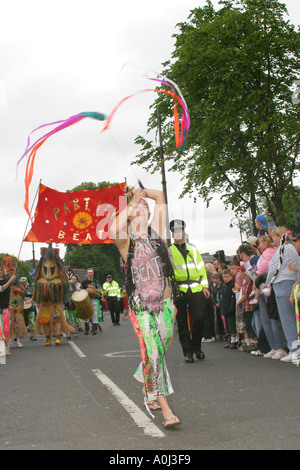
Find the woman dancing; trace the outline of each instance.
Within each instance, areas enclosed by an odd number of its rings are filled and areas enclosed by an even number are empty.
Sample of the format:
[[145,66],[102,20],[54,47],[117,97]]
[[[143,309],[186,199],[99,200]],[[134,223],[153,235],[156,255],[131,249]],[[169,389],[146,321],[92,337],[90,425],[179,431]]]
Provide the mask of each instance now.
[[[127,206],[114,221],[110,229],[112,238],[117,246],[124,261],[125,275],[125,285],[128,298],[129,313],[140,347],[142,365],[134,375],[137,380],[144,383],[143,393],[145,397],[145,404],[147,408],[152,410],[161,409],[164,417],[164,427],[168,428],[180,424],[180,420],[173,413],[168,404],[167,397],[173,390],[165,360],[165,356],[172,339],[175,316],[175,310],[172,299],[172,287],[169,280],[175,278],[167,247],[165,243],[166,206],[163,192],[157,190],[128,188],[128,193],[132,198]],[[150,226],[147,225],[151,215],[144,196],[155,201],[154,214]]]

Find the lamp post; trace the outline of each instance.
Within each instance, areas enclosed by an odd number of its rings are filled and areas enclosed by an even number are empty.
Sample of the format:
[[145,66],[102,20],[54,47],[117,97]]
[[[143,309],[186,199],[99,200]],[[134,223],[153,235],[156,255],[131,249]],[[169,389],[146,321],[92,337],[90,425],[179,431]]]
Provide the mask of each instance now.
[[[242,231],[240,223],[240,221],[237,217],[233,217],[230,221],[230,223],[229,228],[233,228],[235,226],[237,227],[238,226],[240,234],[241,242],[242,244]],[[233,222],[237,221],[237,226],[236,223]]]

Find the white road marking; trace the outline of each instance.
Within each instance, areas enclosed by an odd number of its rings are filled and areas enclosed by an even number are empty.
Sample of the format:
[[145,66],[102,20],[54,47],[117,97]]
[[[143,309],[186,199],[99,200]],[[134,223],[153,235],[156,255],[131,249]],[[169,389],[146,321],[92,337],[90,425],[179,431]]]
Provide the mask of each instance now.
[[110,353],[105,354],[106,357],[140,357],[140,351],[138,350],[132,350],[128,351],[125,351]]
[[85,358],[86,356],[75,344],[74,342],[70,341],[68,342],[76,353],[80,358]]
[[145,413],[141,411],[133,401],[116,385],[103,373],[98,369],[93,369],[92,371],[96,376],[110,391],[131,416],[132,418],[139,427],[143,428],[144,433],[152,437],[158,437],[162,438],[167,436],[157,427]]

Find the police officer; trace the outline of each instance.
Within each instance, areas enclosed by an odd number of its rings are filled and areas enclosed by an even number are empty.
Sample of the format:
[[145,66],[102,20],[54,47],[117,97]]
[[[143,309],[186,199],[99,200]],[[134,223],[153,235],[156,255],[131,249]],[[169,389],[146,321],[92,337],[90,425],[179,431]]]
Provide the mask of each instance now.
[[103,285],[103,289],[105,297],[107,301],[111,317],[112,322],[114,326],[120,325],[119,319],[120,315],[120,310],[121,304],[120,306],[121,293],[120,288],[117,282],[113,281],[111,273],[106,275],[106,281]]
[[[183,351],[185,362],[190,363],[194,362],[193,353],[200,360],[206,358],[201,348],[201,344],[203,333],[203,324],[206,308],[206,304],[205,299],[210,297],[208,282],[204,263],[200,253],[195,246],[186,242],[185,228],[187,224],[182,220],[177,219],[170,222],[170,230],[174,239],[174,243],[170,246],[173,262],[176,282],[178,289],[178,294],[175,303],[177,310],[177,318],[179,338]],[[192,320],[192,333],[189,332],[187,308]]]

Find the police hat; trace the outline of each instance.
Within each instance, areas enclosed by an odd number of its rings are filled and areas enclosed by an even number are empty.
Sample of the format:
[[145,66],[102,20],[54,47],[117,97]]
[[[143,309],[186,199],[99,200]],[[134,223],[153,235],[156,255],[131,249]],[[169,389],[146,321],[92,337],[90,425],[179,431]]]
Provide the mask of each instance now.
[[174,232],[175,229],[185,229],[186,225],[184,221],[179,219],[175,219],[170,222],[170,228],[171,232]]

